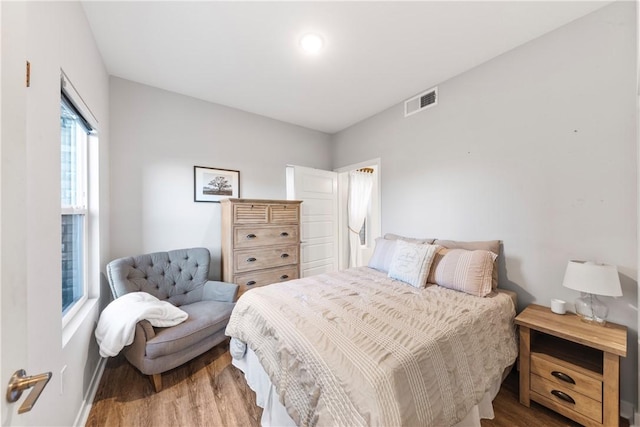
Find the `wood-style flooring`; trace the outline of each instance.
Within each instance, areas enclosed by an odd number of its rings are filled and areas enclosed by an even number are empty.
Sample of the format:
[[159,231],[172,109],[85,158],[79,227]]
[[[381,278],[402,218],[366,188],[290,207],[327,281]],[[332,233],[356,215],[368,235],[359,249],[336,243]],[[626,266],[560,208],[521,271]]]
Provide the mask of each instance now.
[[[259,426],[262,411],[255,403],[255,394],[247,385],[242,372],[232,366],[227,341],[186,364],[163,374],[163,391],[154,394],[151,381],[136,370],[121,356],[109,359],[95,397],[86,425],[90,427],[106,426],[111,427],[119,426],[126,427],[151,426],[155,427],[186,426]],[[482,420],[482,427],[532,427],[545,426],[554,427],[579,426],[575,423],[533,402],[530,409],[520,405],[518,399],[518,379],[514,369],[504,383],[494,402],[495,420]],[[621,418],[621,426],[628,427],[629,423]]]

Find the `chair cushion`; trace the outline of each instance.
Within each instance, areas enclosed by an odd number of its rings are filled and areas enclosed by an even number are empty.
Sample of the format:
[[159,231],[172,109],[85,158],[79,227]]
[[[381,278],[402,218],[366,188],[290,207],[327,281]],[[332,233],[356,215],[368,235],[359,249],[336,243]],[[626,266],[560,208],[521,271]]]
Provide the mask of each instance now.
[[202,301],[184,305],[179,307],[190,315],[186,321],[175,326],[167,328],[155,328],[156,332],[155,337],[148,341],[146,347],[146,357],[151,359],[172,354],[191,346],[225,328],[227,324],[234,306],[233,303],[214,301]]

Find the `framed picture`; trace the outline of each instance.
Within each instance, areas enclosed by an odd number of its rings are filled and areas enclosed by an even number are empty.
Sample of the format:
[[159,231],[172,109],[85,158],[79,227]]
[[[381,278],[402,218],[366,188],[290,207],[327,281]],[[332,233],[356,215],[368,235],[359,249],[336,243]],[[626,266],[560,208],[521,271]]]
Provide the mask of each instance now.
[[228,198],[239,198],[239,193],[240,181],[239,177],[240,171],[232,170],[194,166],[194,202],[220,202],[220,200]]

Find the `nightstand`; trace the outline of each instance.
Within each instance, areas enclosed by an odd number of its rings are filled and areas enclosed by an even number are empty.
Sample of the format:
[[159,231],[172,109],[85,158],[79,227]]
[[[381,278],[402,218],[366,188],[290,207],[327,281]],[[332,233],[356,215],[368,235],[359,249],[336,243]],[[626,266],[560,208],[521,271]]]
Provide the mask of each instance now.
[[619,416],[620,356],[625,357],[627,349],[627,327],[608,322],[604,327],[583,322],[573,313],[562,315],[552,313],[549,308],[537,305],[530,305],[516,317],[515,322],[519,326],[520,342],[520,403],[528,407],[531,400],[543,405],[585,426],[619,426]]

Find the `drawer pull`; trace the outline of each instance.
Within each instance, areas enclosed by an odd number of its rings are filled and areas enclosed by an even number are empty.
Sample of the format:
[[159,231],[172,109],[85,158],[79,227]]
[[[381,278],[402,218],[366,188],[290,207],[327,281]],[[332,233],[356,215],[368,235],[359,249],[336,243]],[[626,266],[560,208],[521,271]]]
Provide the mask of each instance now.
[[283,237],[288,237],[289,235],[289,233],[287,232],[284,232],[280,233],[280,236]]
[[289,276],[285,274],[285,275],[280,276],[280,279],[283,280],[288,279],[289,277]]
[[257,259],[253,257],[248,258],[246,261],[249,262],[255,262]]
[[256,283],[256,282],[252,280],[248,282],[247,281],[246,285],[249,286],[255,285]]
[[575,404],[575,400],[572,397],[565,393],[561,391],[557,390],[552,390],[551,393],[552,394],[558,398],[566,402],[573,404]]
[[256,238],[256,235],[252,233],[250,234],[249,234],[245,237],[248,239],[252,239]]
[[281,258],[288,258],[289,256],[290,255],[286,253],[282,253],[284,254],[281,254]]
[[551,374],[552,375],[558,379],[568,383],[575,384],[575,380],[568,375],[562,372],[556,371],[552,371]]

